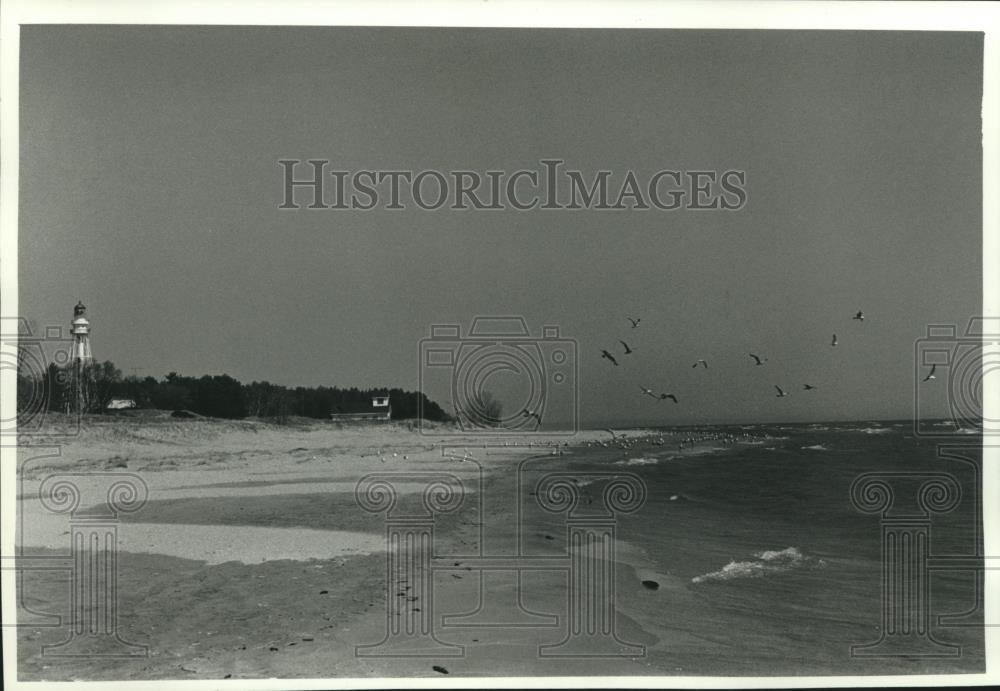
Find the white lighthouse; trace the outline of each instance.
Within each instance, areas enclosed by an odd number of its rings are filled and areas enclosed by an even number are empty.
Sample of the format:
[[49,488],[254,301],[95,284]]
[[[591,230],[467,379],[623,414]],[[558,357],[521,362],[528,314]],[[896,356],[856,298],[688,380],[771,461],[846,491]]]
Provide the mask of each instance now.
[[90,326],[89,320],[85,316],[86,312],[86,308],[80,300],[74,308],[74,317],[71,323],[71,332],[73,335],[73,347],[72,362],[85,364],[93,359],[89,340]]
[[74,308],[74,317],[71,323],[71,333],[73,337],[73,349],[71,362],[72,372],[72,389],[70,398],[67,402],[67,412],[74,412],[79,415],[85,413],[90,403],[90,389],[88,385],[87,366],[91,364],[93,360],[89,338],[90,332],[90,324],[86,316],[86,308],[80,300]]

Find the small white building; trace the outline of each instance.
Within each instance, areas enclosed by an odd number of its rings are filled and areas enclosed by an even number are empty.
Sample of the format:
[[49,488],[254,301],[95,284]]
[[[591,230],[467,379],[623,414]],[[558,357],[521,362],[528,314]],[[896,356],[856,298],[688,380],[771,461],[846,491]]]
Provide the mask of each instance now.
[[391,420],[391,406],[389,396],[373,396],[370,410],[350,412],[343,412],[331,414],[331,420],[339,422],[386,422]]

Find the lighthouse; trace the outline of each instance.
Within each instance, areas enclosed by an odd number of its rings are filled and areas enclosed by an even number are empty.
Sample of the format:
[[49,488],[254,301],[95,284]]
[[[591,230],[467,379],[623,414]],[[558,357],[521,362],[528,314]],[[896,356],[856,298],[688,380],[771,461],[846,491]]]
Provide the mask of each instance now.
[[74,308],[74,317],[71,323],[71,333],[73,338],[71,366],[72,370],[72,394],[67,407],[71,407],[75,413],[81,414],[86,411],[90,400],[86,369],[93,360],[89,338],[90,332],[90,324],[86,316],[86,308],[80,300]]
[[89,339],[90,325],[89,321],[86,317],[86,308],[80,300],[74,308],[74,317],[71,323],[71,332],[73,336],[73,349],[72,362],[85,364],[89,362],[93,359]]

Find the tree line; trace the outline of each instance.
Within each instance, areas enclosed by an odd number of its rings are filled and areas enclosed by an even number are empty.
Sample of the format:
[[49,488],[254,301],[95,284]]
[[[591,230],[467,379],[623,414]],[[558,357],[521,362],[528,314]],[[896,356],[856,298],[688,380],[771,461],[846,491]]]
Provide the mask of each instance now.
[[71,411],[80,403],[86,413],[102,412],[113,399],[130,399],[140,408],[189,411],[205,416],[235,419],[250,417],[276,418],[281,422],[291,416],[326,419],[332,414],[371,411],[372,396],[390,396],[393,419],[412,419],[421,416],[428,420],[445,421],[450,418],[441,408],[422,393],[393,388],[368,389],[328,387],[288,387],[264,381],[245,384],[228,375],[183,376],[173,371],[161,379],[150,377],[122,376],[122,371],[109,361],[84,364],[80,372],[81,387],[75,388],[76,374],[72,365],[61,367],[52,362],[42,373],[18,366],[18,411],[41,407],[51,411]]

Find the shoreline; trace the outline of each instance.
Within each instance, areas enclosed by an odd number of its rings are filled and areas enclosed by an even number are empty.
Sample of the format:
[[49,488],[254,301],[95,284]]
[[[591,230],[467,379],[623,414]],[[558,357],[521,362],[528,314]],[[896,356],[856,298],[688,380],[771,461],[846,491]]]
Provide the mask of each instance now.
[[[131,612],[123,624],[132,639],[176,651],[183,649],[187,622],[177,618],[173,633],[156,624],[166,608],[212,612],[221,619],[243,598],[236,584],[255,572],[297,573],[321,580],[328,571],[352,572],[356,583],[350,592],[325,578],[323,602],[334,602],[342,621],[331,630],[331,623],[316,621],[311,641],[290,641],[278,651],[303,656],[308,644],[335,635],[342,642],[323,647],[322,657],[292,664],[261,643],[262,660],[247,660],[247,651],[229,646],[240,634],[233,630],[222,640],[198,644],[198,656],[177,665],[160,661],[50,662],[38,656],[36,644],[59,642],[61,631],[43,628],[21,630],[21,672],[34,679],[220,678],[213,670],[242,669],[242,676],[301,676],[301,668],[320,674],[362,676],[415,673],[412,666],[385,659],[356,658],[353,648],[385,628],[385,545],[382,518],[361,513],[353,497],[356,483],[367,474],[449,473],[463,480],[466,506],[437,520],[436,543],[448,555],[490,554],[489,529],[513,525],[515,517],[508,502],[487,500],[510,465],[540,462],[565,467],[581,448],[606,442],[610,435],[604,430],[587,431],[558,442],[531,438],[428,437],[404,426],[287,428],[273,425],[204,421],[146,425],[129,418],[123,426],[116,420],[85,427],[55,453],[44,443],[19,448],[18,546],[26,554],[65,555],[67,516],[47,512],[37,499],[40,482],[50,474],[72,474],[84,497],[100,497],[101,476],[108,472],[140,476],[148,491],[147,504],[137,513],[122,517],[118,532],[123,614]],[[170,590],[169,604],[146,581],[166,587],[172,573],[199,581],[231,574],[208,601],[195,590]],[[62,600],[59,583],[33,577],[27,596],[49,604],[37,606],[42,612]],[[440,574],[448,588],[461,584],[455,601],[473,603],[472,579],[462,566],[461,572]],[[294,621],[314,618],[307,601],[297,602],[287,594],[282,605]],[[521,642],[515,654],[502,643],[488,655],[490,668],[528,652]],[[551,581],[538,592],[558,610],[563,598],[562,586]],[[417,483],[396,482],[402,500],[423,490]],[[469,649],[483,649],[475,635],[465,635]],[[151,621],[142,621],[149,611],[160,611]],[[640,436],[644,429],[615,432]],[[534,645],[544,644],[547,635],[539,635]],[[548,543],[540,533],[530,538]],[[552,674],[551,664],[538,673]]]
[[[820,465],[843,445],[830,435],[823,452],[803,451],[791,437],[839,432],[751,430],[740,440],[727,431],[669,433],[661,430],[592,430],[560,445],[524,438],[433,438],[402,426],[308,429],[185,420],[180,436],[173,427],[86,428],[55,455],[42,446],[19,448],[19,536],[25,555],[66,556],[69,516],[47,512],[37,499],[38,486],[50,473],[71,474],[90,505],[103,500],[107,472],[140,477],[149,492],[146,505],[119,520],[119,624],[124,640],[149,646],[148,657],[120,660],[58,660],[40,655],[41,646],[65,639],[65,629],[30,625],[19,630],[19,676],[28,679],[223,679],[285,677],[436,677],[435,665],[461,676],[691,675],[876,674],[882,669],[912,670],[905,660],[885,666],[835,656],[840,640],[870,639],[866,618],[877,604],[878,557],[838,554],[842,541],[816,542],[810,532],[819,527],[839,536],[837,526],[781,519],[771,502],[731,502],[751,488],[765,496],[787,483],[789,459],[814,471],[859,472],[865,461]],[[572,555],[566,513],[543,510],[536,495],[539,481],[550,471],[567,477],[587,511],[604,499],[600,483],[580,474],[637,475],[648,485],[645,508],[617,520],[613,554],[616,631],[621,643],[645,647],[641,656],[626,646],[616,658],[544,658],[538,651],[565,636],[570,611],[565,566]],[[362,511],[354,494],[358,482],[373,473],[393,480],[399,508],[419,508],[430,477],[452,476],[461,482],[461,504],[434,517],[431,570],[388,590],[385,514]],[[462,654],[411,658],[358,656],[355,648],[381,641],[396,616],[429,623],[440,640],[462,647]],[[66,611],[67,574],[32,572],[19,592],[35,613]],[[747,570],[761,549],[792,560],[800,551],[802,565],[823,558],[830,568],[757,569],[768,578],[693,578],[724,571],[730,561]],[[801,498],[819,492],[828,507],[843,503],[839,475],[816,486],[803,485]],[[877,554],[878,533],[862,515],[849,542]],[[850,428],[850,444],[889,445],[905,434],[869,434]],[[750,657],[735,650],[740,630],[761,632]],[[855,604],[845,610],[829,594],[846,584]],[[518,571],[526,557],[547,561],[556,569]],[[927,667],[944,673],[975,665],[975,636],[965,665]],[[800,662],[772,653],[794,645]],[[490,557],[511,568],[480,570]],[[802,625],[825,642],[808,644]],[[800,621],[806,610],[818,621]]]

